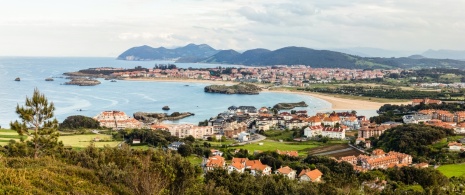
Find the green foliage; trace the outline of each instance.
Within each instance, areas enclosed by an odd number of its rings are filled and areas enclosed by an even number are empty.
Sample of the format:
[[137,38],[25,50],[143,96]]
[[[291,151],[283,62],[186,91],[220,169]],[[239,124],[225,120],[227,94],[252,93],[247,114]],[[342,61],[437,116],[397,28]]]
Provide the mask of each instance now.
[[183,144],[179,146],[178,151],[179,154],[184,157],[190,156],[192,154],[193,150],[192,146],[188,144]]
[[386,151],[395,151],[410,154],[415,158],[422,157],[435,158],[433,157],[441,152],[428,146],[446,137],[454,134],[453,130],[439,127],[425,125],[409,124],[395,127],[385,131],[379,138],[373,140],[372,145],[376,148],[381,148]]
[[71,116],[67,117],[59,126],[60,131],[61,130],[66,129],[70,129],[93,128],[100,128],[100,125],[98,121],[90,117],[79,115],[74,115],[76,116]]
[[[53,102],[49,104],[47,99],[44,94],[41,94],[38,89],[35,89],[32,97],[30,98],[26,97],[25,107],[17,105],[16,112],[21,120],[21,122],[16,121],[10,123],[10,128],[17,131],[19,135],[29,135],[32,139],[26,143],[32,147],[34,159],[44,154],[53,154],[62,144],[58,143],[59,132],[57,132],[58,122],[56,119],[52,119],[54,115],[53,112],[55,109]],[[29,132],[29,128],[33,130],[33,133]]]
[[134,139],[140,139],[141,143],[145,143],[150,144],[157,147],[160,146],[166,146],[170,143],[179,140],[179,138],[169,135],[171,134],[167,131],[153,131],[149,129],[125,129],[127,130],[123,130],[119,131],[115,134],[113,136],[115,140],[127,140],[128,142],[133,140]]

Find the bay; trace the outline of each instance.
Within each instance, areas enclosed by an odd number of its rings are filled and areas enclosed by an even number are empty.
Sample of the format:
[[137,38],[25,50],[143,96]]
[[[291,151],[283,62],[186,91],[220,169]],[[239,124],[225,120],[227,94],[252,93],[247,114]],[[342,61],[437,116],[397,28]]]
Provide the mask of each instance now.
[[[133,68],[137,66],[151,68],[156,64],[165,64],[173,62],[161,61],[122,61],[111,58],[57,57],[0,57],[0,127],[9,128],[10,121],[19,120],[15,111],[16,105],[24,105],[25,98],[32,95],[34,88],[38,88],[56,107],[55,116],[61,123],[67,116],[76,115],[83,115],[92,117],[103,111],[110,110],[116,110],[125,111],[130,117],[135,112],[165,112],[160,109],[167,104],[171,109],[169,113],[176,111],[196,113],[195,115],[172,123],[196,123],[217,115],[233,105],[238,106],[245,105],[259,107],[265,106],[269,107],[281,102],[294,102],[305,101],[310,107],[304,108],[311,114],[331,108],[331,104],[323,100],[303,95],[267,92],[256,95],[231,95],[204,93],[203,88],[209,84],[201,83],[153,82],[149,81],[123,81],[111,82],[107,80],[101,80],[102,84],[95,86],[79,86],[61,85],[67,81],[61,73],[76,71],[87,68],[104,67],[110,67]],[[192,67],[200,67],[204,68],[222,66],[226,65],[204,64],[174,63],[179,67],[185,68]],[[358,110],[359,113],[369,116],[376,114],[374,110]],[[53,81],[44,81],[49,77],[55,77]],[[21,77],[21,82],[14,81],[15,77]]]

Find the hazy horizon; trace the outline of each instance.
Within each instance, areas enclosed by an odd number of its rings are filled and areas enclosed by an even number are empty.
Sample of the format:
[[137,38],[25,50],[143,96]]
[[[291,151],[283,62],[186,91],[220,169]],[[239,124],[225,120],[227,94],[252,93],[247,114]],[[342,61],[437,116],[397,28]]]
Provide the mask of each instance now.
[[274,0],[263,2],[252,2],[244,0],[161,0],[157,1],[143,0],[105,0],[95,1],[85,0],[72,4],[66,1],[46,0],[33,2],[19,1],[2,2],[0,9],[0,56],[63,57],[115,57],[129,48],[144,45],[155,47],[179,47],[190,43],[207,44],[216,49],[232,49],[240,51],[257,48],[264,48],[272,50],[288,46],[296,46],[317,49],[343,49],[359,47],[367,47],[416,54],[432,49],[465,50],[465,40],[461,37],[465,29],[465,13],[461,10],[465,6],[465,2],[456,0],[440,1],[399,1],[395,0],[374,2],[365,0],[331,1],[324,0],[308,1]]

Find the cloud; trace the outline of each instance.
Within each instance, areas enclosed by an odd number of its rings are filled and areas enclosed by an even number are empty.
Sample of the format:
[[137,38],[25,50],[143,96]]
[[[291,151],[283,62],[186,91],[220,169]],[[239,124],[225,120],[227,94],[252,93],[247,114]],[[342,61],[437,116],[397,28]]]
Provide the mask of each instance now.
[[311,17],[315,15],[320,13],[320,10],[309,4],[285,3],[279,4],[267,4],[260,6],[253,7],[249,6],[245,6],[238,9],[237,12],[242,16],[246,18],[251,21],[261,23],[276,25],[288,26],[303,25],[307,24],[311,19]]

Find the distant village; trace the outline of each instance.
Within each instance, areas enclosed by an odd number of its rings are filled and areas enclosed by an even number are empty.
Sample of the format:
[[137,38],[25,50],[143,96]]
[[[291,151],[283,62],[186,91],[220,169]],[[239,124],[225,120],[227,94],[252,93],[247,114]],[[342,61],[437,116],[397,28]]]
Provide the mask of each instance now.
[[[309,66],[300,65],[288,66],[281,66],[254,67],[228,68],[228,71],[221,71],[226,68],[191,69],[180,69],[176,68],[166,69],[156,68],[140,70],[126,71],[120,68],[113,68],[105,67],[92,69],[95,73],[107,71],[117,71],[108,76],[116,78],[158,78],[162,79],[166,78],[177,79],[195,79],[200,80],[223,81],[249,82],[268,83],[272,83],[284,85],[299,86],[304,86],[311,83],[328,83],[333,81],[350,80],[358,80],[382,78],[389,73],[399,73],[401,70],[373,70],[351,69],[327,68],[312,68]],[[214,72],[223,72],[220,74],[211,74]]]

